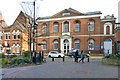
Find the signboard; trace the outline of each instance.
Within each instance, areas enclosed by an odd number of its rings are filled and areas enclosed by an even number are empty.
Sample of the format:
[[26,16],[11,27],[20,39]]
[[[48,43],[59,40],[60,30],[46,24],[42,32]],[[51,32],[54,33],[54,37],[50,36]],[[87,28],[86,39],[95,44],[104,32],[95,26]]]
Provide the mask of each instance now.
[[101,49],[103,49],[103,42],[101,42]]
[[100,49],[100,46],[95,46],[95,49]]

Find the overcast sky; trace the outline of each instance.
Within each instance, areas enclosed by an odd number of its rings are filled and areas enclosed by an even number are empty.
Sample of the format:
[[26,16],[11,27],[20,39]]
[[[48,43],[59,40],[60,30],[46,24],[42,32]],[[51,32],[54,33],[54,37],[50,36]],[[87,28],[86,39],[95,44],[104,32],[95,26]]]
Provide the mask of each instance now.
[[[101,11],[102,13],[102,17],[107,16],[105,15],[110,15],[114,14],[115,17],[118,18],[118,3],[120,0],[36,0],[36,17],[50,16],[55,14],[62,10],[70,8],[70,7],[83,13],[97,11]],[[3,19],[5,20],[8,25],[11,25],[14,21],[18,15],[21,10],[26,11],[25,12],[30,14],[28,10],[25,10],[25,8],[28,8],[28,4],[23,4],[22,2],[22,7],[23,6],[22,8],[20,4],[21,2],[22,1],[23,1],[27,2],[25,1],[29,2],[28,1],[32,2],[33,0],[0,0],[0,11],[1,11],[3,15]],[[31,12],[33,9],[30,7]],[[29,4],[29,6],[32,6],[32,5]],[[22,9],[24,8],[24,10]]]

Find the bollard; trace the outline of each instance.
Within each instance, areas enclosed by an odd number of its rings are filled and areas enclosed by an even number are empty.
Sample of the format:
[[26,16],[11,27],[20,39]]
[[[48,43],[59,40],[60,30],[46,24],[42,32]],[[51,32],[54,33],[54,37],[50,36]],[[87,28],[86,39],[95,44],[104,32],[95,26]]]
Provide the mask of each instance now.
[[46,58],[45,56],[44,61],[46,64]]
[[89,61],[89,56],[88,58],[88,63]]
[[42,61],[43,63],[44,54],[42,50]]
[[39,52],[39,61],[41,64],[41,49]]
[[63,63],[65,60],[65,56],[63,56]]
[[54,57],[52,57],[52,61],[54,61]]

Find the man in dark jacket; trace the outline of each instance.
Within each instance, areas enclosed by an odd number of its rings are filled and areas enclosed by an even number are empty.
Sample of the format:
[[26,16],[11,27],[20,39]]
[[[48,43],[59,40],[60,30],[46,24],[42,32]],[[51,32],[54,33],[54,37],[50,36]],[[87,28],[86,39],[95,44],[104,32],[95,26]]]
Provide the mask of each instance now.
[[75,62],[78,62],[78,50],[76,50],[75,55]]

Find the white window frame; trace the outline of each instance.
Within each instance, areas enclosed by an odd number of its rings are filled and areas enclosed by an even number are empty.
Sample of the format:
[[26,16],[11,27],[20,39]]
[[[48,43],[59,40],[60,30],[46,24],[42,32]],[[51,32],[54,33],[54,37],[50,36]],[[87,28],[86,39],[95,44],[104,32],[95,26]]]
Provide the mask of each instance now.
[[16,47],[14,43],[13,46],[13,53],[16,53]]
[[75,32],[79,32],[80,30],[80,22],[76,21],[75,24]]
[[1,31],[0,33],[0,40],[2,40],[2,37],[3,33]]
[[70,23],[66,22],[64,24],[64,32],[69,32],[69,24]]
[[75,40],[75,49],[79,49],[80,47],[80,41],[79,40]]
[[43,33],[46,34],[47,32],[47,24],[43,24]]
[[5,36],[5,40],[9,39],[8,38],[8,34],[6,32]]
[[10,33],[8,33],[8,40],[10,40]]
[[57,33],[58,31],[58,23],[54,23],[54,32]]
[[46,50],[46,46],[47,42],[45,41],[43,41],[44,46],[43,44],[43,50]]
[[17,46],[17,53],[20,53],[20,47],[18,43]]
[[62,13],[62,16],[69,15],[70,15],[70,12],[66,12]]
[[89,30],[90,31],[94,31],[94,26],[95,22],[93,21],[89,21],[88,31]]
[[54,42],[54,50],[58,50],[58,41],[56,39]]

